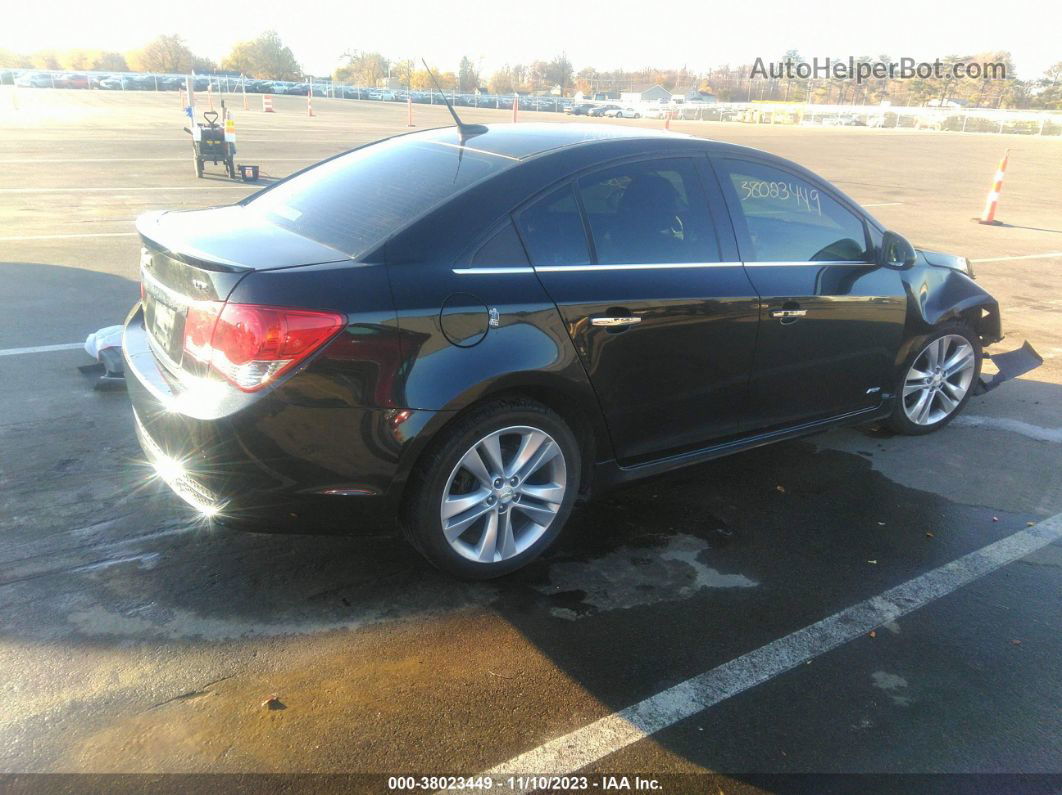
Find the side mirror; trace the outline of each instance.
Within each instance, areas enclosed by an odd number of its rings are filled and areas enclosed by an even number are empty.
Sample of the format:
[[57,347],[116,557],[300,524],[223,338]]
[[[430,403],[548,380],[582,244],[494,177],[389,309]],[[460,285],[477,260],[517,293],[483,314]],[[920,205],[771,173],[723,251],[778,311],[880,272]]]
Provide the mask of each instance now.
[[916,252],[913,246],[902,236],[894,232],[886,231],[883,236],[879,256],[879,265],[899,269],[909,269],[916,263]]

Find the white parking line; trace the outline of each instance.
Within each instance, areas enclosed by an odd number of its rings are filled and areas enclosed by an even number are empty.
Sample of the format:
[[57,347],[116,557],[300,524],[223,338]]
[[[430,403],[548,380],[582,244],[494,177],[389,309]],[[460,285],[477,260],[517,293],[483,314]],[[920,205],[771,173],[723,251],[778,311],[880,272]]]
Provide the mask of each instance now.
[[88,238],[107,237],[136,236],[138,232],[116,232],[114,233],[86,233],[74,234],[40,235],[12,236],[0,237],[0,242],[9,241],[18,241],[39,240],[62,239]]
[[118,194],[129,192],[162,191],[211,190],[239,190],[250,191],[257,186],[239,185],[199,185],[191,186],[158,187],[154,186],[118,187],[61,187],[39,188],[0,188],[0,194],[21,194],[95,192],[106,192]]
[[0,356],[5,356],[47,352],[80,349],[84,348],[84,343],[80,342],[69,343],[31,347],[4,349],[0,349]]
[[541,774],[562,775],[573,773],[612,753],[755,686],[769,680],[901,616],[911,612],[1062,538],[1062,514],[1057,514],[1032,527],[1020,531],[911,580],[672,687],[631,706],[517,756],[487,771],[485,775]]
[[[97,163],[120,162],[186,162],[190,159],[186,157],[172,157],[168,158],[42,158],[38,159],[26,158],[18,158],[0,159],[0,163]],[[255,162],[316,162],[323,158],[290,157],[276,158],[260,158],[254,158]]]
[[969,261],[972,263],[984,263],[1008,261],[1048,258],[1053,258],[1062,257],[1062,252],[1050,252],[1046,253],[1017,256],[1013,256],[973,259]]

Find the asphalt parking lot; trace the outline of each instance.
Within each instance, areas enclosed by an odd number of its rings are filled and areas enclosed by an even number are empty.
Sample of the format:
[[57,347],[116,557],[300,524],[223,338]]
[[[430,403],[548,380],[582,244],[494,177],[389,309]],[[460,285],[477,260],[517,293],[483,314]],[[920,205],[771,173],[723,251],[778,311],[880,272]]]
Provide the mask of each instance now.
[[[230,203],[256,188],[223,178],[220,166],[196,180],[176,95],[21,90],[18,109],[0,92],[0,676],[0,772],[357,773],[379,778],[345,780],[344,787],[382,790],[395,774],[577,773],[654,777],[670,792],[784,789],[795,781],[772,774],[1062,774],[1062,248],[1062,140],[834,127],[817,129],[676,121],[672,129],[754,146],[791,158],[827,177],[919,246],[969,255],[981,282],[1002,304],[1005,351],[1030,341],[1045,358],[1044,366],[973,401],[958,421],[931,437],[894,437],[875,427],[844,430],[748,452],[620,490],[577,510],[561,541],[545,558],[506,580],[469,585],[438,574],[401,541],[238,534],[195,522],[142,465],[124,392],[96,392],[76,367],[90,360],[68,345],[122,319],[137,297],[138,244],[131,222],[143,210]],[[275,115],[233,99],[241,162],[260,163],[265,183],[349,147],[408,129],[402,104],[315,99],[312,119],[299,98],[279,97]],[[1005,147],[1013,146],[996,228],[974,224]],[[417,127],[447,124],[445,108],[415,106]],[[1003,788],[1058,786],[1057,778],[994,779]],[[512,112],[461,109],[470,121],[507,122]],[[564,121],[560,115],[526,113],[523,120]]]

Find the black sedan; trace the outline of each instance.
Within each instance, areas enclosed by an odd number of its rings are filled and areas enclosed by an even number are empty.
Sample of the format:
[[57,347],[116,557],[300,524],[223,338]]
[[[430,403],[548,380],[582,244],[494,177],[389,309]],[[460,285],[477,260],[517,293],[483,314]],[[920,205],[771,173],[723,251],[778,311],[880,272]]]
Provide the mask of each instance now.
[[396,526],[438,567],[464,577],[485,578],[512,572],[542,553],[558,535],[575,502],[616,484],[838,425],[884,421],[901,433],[923,434],[944,426],[963,409],[978,382],[983,346],[1001,338],[998,303],[974,281],[964,258],[917,251],[830,184],[796,164],[756,150],[659,131],[589,125],[510,124],[429,130],[391,138],[339,155],[226,208],[148,214],[141,219],[143,298],[127,319],[124,352],[138,436],[155,473],[211,522],[262,531],[360,533]]
[[571,115],[588,115],[590,111],[596,107],[590,103],[575,103],[565,108],[564,113]]

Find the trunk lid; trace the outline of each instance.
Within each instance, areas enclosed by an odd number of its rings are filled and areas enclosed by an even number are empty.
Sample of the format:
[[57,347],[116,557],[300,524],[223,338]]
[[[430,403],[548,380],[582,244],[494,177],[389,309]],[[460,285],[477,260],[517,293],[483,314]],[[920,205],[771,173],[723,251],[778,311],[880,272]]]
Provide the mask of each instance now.
[[164,366],[174,372],[179,368],[198,370],[194,361],[185,362],[183,354],[185,323],[189,306],[203,301],[224,302],[238,282],[250,272],[341,261],[349,258],[337,250],[283,229],[237,205],[205,210],[144,214],[136,221],[142,244],[140,266],[143,294],[144,320],[153,351]]

